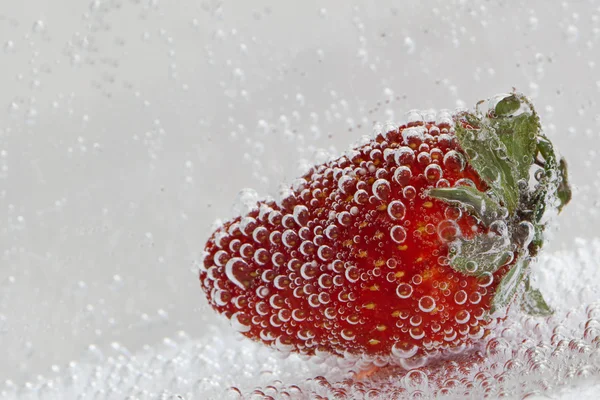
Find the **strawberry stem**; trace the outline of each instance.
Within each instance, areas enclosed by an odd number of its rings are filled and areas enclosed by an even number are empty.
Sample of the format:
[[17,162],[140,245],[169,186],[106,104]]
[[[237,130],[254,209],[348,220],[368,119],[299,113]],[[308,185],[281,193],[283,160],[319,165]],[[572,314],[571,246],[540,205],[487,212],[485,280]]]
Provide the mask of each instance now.
[[[459,253],[452,256],[450,264],[455,270],[464,274],[470,274],[469,264],[480,263],[479,272],[494,272],[513,259],[505,257],[511,243],[520,245],[521,249],[511,267],[497,287],[494,297],[492,311],[504,307],[511,301],[521,283],[526,282],[526,289],[522,299],[523,309],[534,315],[548,315],[551,311],[539,291],[530,287],[528,266],[532,258],[538,253],[544,242],[543,233],[546,225],[543,221],[543,217],[548,208],[555,208],[559,213],[571,198],[571,190],[568,183],[567,166],[563,158],[558,162],[552,143],[542,134],[539,118],[531,102],[523,94],[513,93],[491,100],[490,112],[480,113],[479,102],[474,112],[464,112],[455,116],[456,136],[467,160],[490,188],[487,193],[471,187],[439,188],[429,190],[428,195],[448,203],[461,205],[488,226],[499,221],[507,227],[510,241],[504,241],[499,237],[482,234],[470,240],[458,239]],[[537,169],[535,176],[538,182],[534,187],[529,184],[533,169]]]

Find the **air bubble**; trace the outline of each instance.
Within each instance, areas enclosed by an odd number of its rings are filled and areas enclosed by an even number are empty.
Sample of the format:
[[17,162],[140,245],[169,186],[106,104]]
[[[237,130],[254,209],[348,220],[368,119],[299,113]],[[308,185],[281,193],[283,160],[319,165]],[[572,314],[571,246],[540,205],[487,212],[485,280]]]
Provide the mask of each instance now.
[[406,207],[402,202],[398,200],[394,200],[388,204],[387,210],[390,217],[395,220],[400,220],[404,218],[406,214]]
[[357,282],[360,276],[359,272],[357,267],[353,266],[349,266],[351,267],[346,268],[345,274],[346,278],[349,282],[353,283]]
[[459,290],[461,291],[456,292],[454,298],[456,304],[460,305],[464,304],[467,300],[467,293],[463,290]]
[[228,254],[225,250],[220,250],[215,253],[215,254],[213,258],[214,263],[218,266],[222,266],[226,263],[229,258]]
[[333,258],[334,252],[329,246],[323,245],[318,248],[318,249],[317,253],[319,258],[324,261],[327,261]]
[[431,157],[429,153],[430,152],[425,151],[424,152],[420,152],[417,156],[417,163],[420,165],[424,167],[430,165],[431,161]]
[[402,283],[397,286],[396,292],[399,298],[406,299],[408,298],[412,295],[413,291],[413,289],[411,285],[406,283]]
[[353,189],[355,188],[355,184],[356,180],[352,177],[347,175],[345,175],[340,178],[338,182],[338,186],[339,190],[343,193],[348,194],[352,193]]
[[285,303],[284,297],[279,294],[273,294],[269,299],[269,303],[272,308],[278,310],[284,307]]
[[318,268],[315,263],[310,262],[312,263],[307,263],[303,264],[300,271],[303,278],[308,280],[312,279],[316,276],[318,272]]
[[233,283],[237,286],[243,290],[246,290],[246,285],[248,285],[251,278],[249,268],[247,263],[240,257],[236,257],[229,260],[226,265],[225,270],[227,278]]
[[407,165],[411,166],[414,162],[415,158],[414,150],[406,146],[402,146],[396,150],[394,157],[395,161],[398,166]]
[[[404,378],[405,384],[408,388],[415,390],[415,389],[419,389],[424,390],[428,388],[429,381],[427,375],[422,371],[417,369],[413,369],[406,374]],[[414,400],[414,395],[413,398]]]
[[411,281],[416,285],[420,285],[422,283],[423,279],[421,275],[419,274],[415,274],[417,275],[414,275]]
[[254,218],[250,217],[245,217],[240,221],[239,228],[243,235],[248,236],[253,233],[254,230],[257,226],[257,222]]
[[232,252],[239,252],[239,250],[241,246],[241,241],[238,239],[233,239],[229,244],[229,250]]
[[410,168],[405,166],[399,166],[394,172],[394,180],[399,184],[402,186],[405,186],[409,184],[410,180],[412,177],[412,172]]
[[269,242],[274,246],[278,246],[281,241],[281,233],[278,231],[273,231],[269,236]]
[[527,221],[524,221],[519,223],[517,227],[516,238],[522,247],[526,248],[532,241],[535,234],[535,228],[531,222]]
[[329,225],[324,231],[324,232],[328,239],[335,240],[339,235],[339,228],[335,225]]
[[443,161],[444,167],[449,171],[458,172],[462,172],[466,166],[466,162],[465,158],[462,154],[455,150],[450,150],[445,154]]
[[478,269],[478,263],[475,261],[471,260],[466,263],[465,268],[466,272],[467,272],[470,274],[474,274]]
[[437,229],[438,235],[442,241],[447,242],[451,242],[457,239],[461,234],[460,228],[458,224],[453,220],[444,220],[438,224]]
[[251,331],[251,322],[250,318],[246,313],[242,312],[236,312],[231,316],[230,323],[232,327],[235,331],[243,333]]
[[378,179],[373,183],[372,188],[373,193],[377,199],[384,201],[387,200],[390,194],[391,188],[390,190],[390,185],[388,181],[384,179]]
[[318,294],[318,300],[321,305],[325,305],[329,303],[331,300],[329,293],[325,292],[323,292]]
[[240,248],[240,254],[243,258],[248,259],[252,257],[254,253],[254,248],[251,244],[247,243],[244,243]]
[[305,310],[295,309],[293,310],[292,311],[292,318],[297,322],[303,322],[307,317]]
[[412,327],[409,329],[409,333],[411,337],[415,340],[419,340],[423,338],[425,335],[425,331],[420,327]]
[[494,280],[494,279],[493,275],[489,272],[484,272],[479,276],[478,281],[478,285],[481,287],[487,287],[491,285]]
[[424,122],[423,116],[420,110],[415,109],[408,111],[406,114],[406,121],[408,126],[422,125]]
[[271,260],[274,266],[279,267],[280,267],[284,264],[285,260],[285,256],[280,252],[277,252],[272,255]]
[[293,217],[296,223],[300,226],[304,226],[308,223],[309,217],[309,212],[307,207],[302,205],[296,205],[294,208],[293,213]]
[[274,285],[277,289],[281,290],[285,289],[289,287],[291,281],[290,281],[289,277],[288,277],[284,275],[279,275],[275,277],[274,281]]
[[402,135],[404,142],[411,146],[418,146],[423,141],[424,137],[425,128],[421,126],[413,127],[406,128],[402,131]]
[[339,213],[337,217],[338,222],[343,226],[348,227],[351,225],[352,219],[350,212],[344,211],[340,213]]
[[455,321],[459,324],[465,324],[469,321],[470,317],[470,315],[468,311],[466,310],[461,310],[457,312],[455,316]]
[[331,320],[336,318],[338,314],[335,308],[333,307],[327,307],[324,312],[325,317]]
[[482,297],[480,293],[476,292],[472,292],[468,297],[469,302],[472,304],[478,304],[481,300]]
[[434,299],[430,296],[423,296],[419,301],[419,309],[424,312],[430,312],[434,310],[436,306],[436,303]]
[[412,315],[414,316],[410,317],[409,323],[413,326],[420,326],[423,320],[421,316],[419,315]]
[[404,242],[406,239],[407,235],[406,231],[402,226],[396,225],[391,228],[390,232],[390,236],[393,241],[400,244]]
[[394,343],[391,350],[393,355],[399,358],[403,359],[407,359],[412,357],[416,355],[418,351],[418,346],[414,344],[406,342],[402,342],[400,343]]
[[356,337],[355,332],[349,329],[343,329],[341,332],[341,336],[344,340],[349,341],[353,341]]
[[450,186],[450,181],[449,181],[446,179],[440,179],[440,180],[436,182],[435,187],[438,188],[448,188],[452,186],[451,184]]
[[355,203],[359,204],[363,204],[367,203],[369,197],[368,193],[364,190],[360,189],[362,190],[359,190],[355,193],[353,198]]
[[318,282],[319,286],[323,289],[328,289],[332,287],[333,285],[333,279],[331,275],[327,274],[323,274],[319,277]]
[[454,184],[454,187],[460,187],[464,186],[469,187],[476,188],[476,186],[474,182],[470,179],[466,178],[460,178],[462,179],[458,179]]
[[306,240],[305,239],[300,246],[300,251],[303,255],[308,257],[313,255],[316,249],[316,247],[312,241]]
[[255,242],[260,244],[264,244],[266,241],[268,237],[268,230],[264,227],[258,227],[254,230],[252,235]]
[[263,249],[258,249],[254,254],[253,258],[256,263],[260,265],[264,265],[268,262],[269,258],[269,253],[267,250]]
[[417,193],[416,189],[412,186],[406,186],[403,190],[403,194],[404,198],[410,201],[411,200],[415,199]]
[[213,299],[216,304],[221,307],[226,305],[230,302],[232,297],[230,292],[221,290],[216,290],[215,294],[213,295]]
[[444,213],[445,217],[451,220],[457,220],[462,216],[462,212],[460,208],[452,206],[448,206],[445,211]]
[[425,169],[424,174],[428,182],[432,183],[436,182],[440,179],[442,178],[443,174],[442,170],[440,166],[436,164],[429,164]]

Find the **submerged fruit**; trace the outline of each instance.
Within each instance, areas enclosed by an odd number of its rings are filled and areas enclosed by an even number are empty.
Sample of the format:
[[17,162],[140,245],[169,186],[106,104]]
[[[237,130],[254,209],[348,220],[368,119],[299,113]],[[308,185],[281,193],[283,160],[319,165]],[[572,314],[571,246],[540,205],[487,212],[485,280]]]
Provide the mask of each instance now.
[[570,199],[564,160],[558,161],[550,142],[541,132],[538,116],[527,98],[515,93],[493,98],[488,112],[439,113],[435,122],[416,118],[394,130],[381,134],[338,159],[311,168],[279,202],[259,202],[252,211],[225,223],[213,233],[206,245],[200,280],[212,308],[230,319],[233,327],[248,337],[285,350],[312,355],[319,352],[388,357],[406,365],[412,360],[465,348],[485,336],[497,315],[515,298],[520,286],[523,307],[530,313],[543,315],[551,312],[538,291],[529,287],[528,264],[543,245],[543,215],[550,209],[560,210]]

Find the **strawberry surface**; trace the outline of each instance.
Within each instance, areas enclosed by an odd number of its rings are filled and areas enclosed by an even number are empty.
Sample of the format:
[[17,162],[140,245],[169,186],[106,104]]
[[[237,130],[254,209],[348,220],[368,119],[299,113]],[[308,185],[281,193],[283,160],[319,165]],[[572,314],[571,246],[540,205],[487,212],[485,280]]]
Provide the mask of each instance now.
[[[474,119],[471,114],[441,112],[435,122],[416,118],[394,130],[381,134],[341,157],[313,168],[293,185],[289,192],[277,202],[267,201],[258,203],[253,211],[227,222],[213,233],[206,245],[200,281],[211,307],[231,320],[233,327],[246,336],[284,350],[306,354],[325,353],[392,357],[403,362],[465,348],[484,337],[489,330],[496,292],[500,282],[523,281],[529,253],[539,249],[532,236],[539,231],[526,209],[536,196],[521,191],[519,207],[511,207],[512,192],[501,192],[496,181],[489,179],[471,148],[472,143],[458,137],[457,132],[484,131],[484,119]],[[514,297],[513,286],[503,292],[502,307]],[[494,109],[501,116],[504,111],[500,106],[512,109],[506,100]],[[527,239],[519,239],[524,228]],[[538,300],[536,308],[546,306]],[[501,195],[486,195],[495,190]]]

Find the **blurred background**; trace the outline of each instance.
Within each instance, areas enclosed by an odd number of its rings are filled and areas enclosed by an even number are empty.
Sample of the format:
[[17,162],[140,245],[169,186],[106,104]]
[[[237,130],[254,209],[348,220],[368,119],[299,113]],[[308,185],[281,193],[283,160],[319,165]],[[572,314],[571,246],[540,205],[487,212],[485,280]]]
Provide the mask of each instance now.
[[0,344],[0,392],[5,379],[18,386],[74,361],[87,359],[91,344],[103,349],[118,341],[133,353],[181,330],[197,340],[209,334],[216,319],[208,307],[197,278],[197,263],[214,220],[231,217],[239,191],[250,187],[261,196],[276,195],[281,184],[289,184],[303,166],[342,151],[365,134],[371,134],[374,122],[401,121],[409,109],[472,107],[478,100],[516,88],[534,99],[547,134],[569,162],[576,196],[561,218],[548,252],[568,251],[579,238],[598,238],[600,180],[598,165],[600,114],[600,2],[596,1],[342,1],[92,0],[0,2]]

